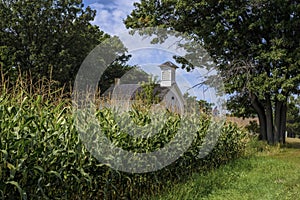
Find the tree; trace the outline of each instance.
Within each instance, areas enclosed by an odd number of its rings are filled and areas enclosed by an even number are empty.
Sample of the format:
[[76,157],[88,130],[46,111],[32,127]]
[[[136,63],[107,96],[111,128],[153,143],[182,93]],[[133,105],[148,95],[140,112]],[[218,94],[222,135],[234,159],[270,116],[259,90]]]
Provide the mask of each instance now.
[[[62,1],[56,0],[41,1],[21,0],[1,0],[0,3],[0,62],[5,73],[12,79],[17,75],[19,68],[22,73],[31,71],[30,72],[34,80],[38,80],[42,77],[52,77],[53,80],[59,81],[60,85],[66,84],[74,81],[75,77],[80,66],[84,59],[92,49],[110,36],[101,31],[98,26],[92,25],[90,22],[94,19],[96,12],[89,7],[84,8],[82,0],[66,0]],[[115,55],[120,55],[120,59],[114,63],[116,65],[110,67],[111,70],[123,70],[124,64],[129,58],[125,56],[121,56],[126,50],[119,42],[111,53]],[[112,76],[116,76],[116,73],[108,72]]]
[[299,97],[297,100],[294,96],[291,96],[288,103],[287,108],[288,106],[287,119],[287,131],[288,137],[296,137],[296,136],[300,137],[300,101]]
[[271,144],[285,141],[287,102],[288,97],[292,94],[299,93],[300,79],[300,64],[299,60],[300,52],[300,38],[297,32],[300,28],[300,6],[296,0],[289,1],[279,0],[246,0],[228,1],[202,0],[198,1],[194,0],[177,1],[173,0],[141,0],[140,4],[135,2],[135,8],[125,21],[126,26],[132,28],[153,27],[158,26],[188,34],[204,46],[217,65],[218,72],[223,78],[227,93],[236,98],[244,99],[245,104],[238,104],[242,107],[249,105],[254,109],[259,118],[261,138]]
[[128,55],[128,56],[124,54],[124,55],[117,57],[117,59],[111,64],[110,64],[104,72],[99,81],[100,94],[104,94],[106,90],[110,88],[115,82],[116,77],[117,78],[120,78],[129,71],[133,69],[134,69],[135,66],[130,66],[125,64],[131,56],[132,55]]
[[205,100],[197,100],[197,97],[195,96],[189,96],[191,95],[187,92],[186,91],[183,95],[184,100],[185,99],[187,107],[185,108],[187,112],[193,112],[193,109],[196,109],[201,112],[210,115],[208,114],[212,114],[213,110],[214,103],[210,103]]

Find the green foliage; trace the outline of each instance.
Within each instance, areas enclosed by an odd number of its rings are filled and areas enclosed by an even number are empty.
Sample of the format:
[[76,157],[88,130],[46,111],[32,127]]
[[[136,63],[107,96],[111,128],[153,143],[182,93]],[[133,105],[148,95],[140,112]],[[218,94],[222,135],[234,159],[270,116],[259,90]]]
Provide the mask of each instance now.
[[[89,198],[87,191],[91,192],[95,189],[90,179],[90,175],[84,172],[97,162],[92,158],[84,148],[76,134],[70,114],[70,103],[64,100],[61,100],[59,91],[50,91],[41,95],[36,91],[36,95],[29,95],[25,88],[18,87],[14,92],[17,92],[17,97],[1,88],[0,107],[1,118],[0,121],[1,142],[0,147],[1,151],[0,170],[1,179],[0,184],[2,199],[10,198],[15,199],[22,197],[21,199],[37,199],[41,198],[46,199],[52,198],[69,199],[71,198],[76,199],[76,193],[81,195],[84,198]],[[50,99],[55,99],[54,97],[60,98],[60,101],[56,103],[51,102]]]
[[151,108],[154,104],[158,104],[160,102],[159,95],[158,97],[159,93],[155,93],[154,88],[155,90],[156,81],[149,78],[149,82],[142,82],[141,85],[140,89],[134,93],[134,103],[132,104],[132,108],[129,112],[132,120],[137,124],[141,126],[144,126],[151,123],[150,112],[151,112]]
[[[117,146],[138,152],[147,152],[160,148],[173,138],[180,120],[196,123],[198,128],[197,137],[188,151],[172,164],[158,171],[142,174],[130,174],[113,170],[97,161],[85,147],[75,127],[70,99],[63,98],[64,93],[60,90],[54,90],[50,83],[45,80],[38,86],[29,85],[18,78],[16,87],[8,86],[6,82],[2,81],[0,101],[0,194],[2,199],[96,199],[116,199],[125,198],[136,199],[146,195],[153,195],[172,183],[186,179],[187,175],[208,168],[212,169],[230,160],[242,156],[245,149],[246,139],[245,134],[234,125],[230,124],[223,126],[220,138],[215,148],[207,157],[197,158],[204,138],[211,123],[207,115],[196,118],[183,119],[175,115],[170,114],[163,130],[148,140],[140,139],[134,139],[127,134],[120,131],[116,125],[113,117],[118,117],[122,120],[122,116],[112,116],[112,110],[98,110],[96,115],[103,130],[106,130],[106,136]],[[189,134],[189,129],[184,132]]]
[[[299,68],[300,37],[296,37],[300,26],[299,16],[300,7],[297,1],[274,0],[270,1],[260,0],[247,1],[241,0],[237,1],[193,0],[181,1],[167,0],[163,1],[157,0],[141,0],[140,4],[135,2],[135,8],[125,21],[127,28],[161,27],[192,36],[193,40],[185,46],[187,53],[186,60],[182,59],[184,67],[196,67],[186,63],[191,55],[197,55],[197,52],[188,48],[196,43],[202,44],[217,65],[217,69],[225,84],[226,92],[232,95],[231,109],[241,116],[252,115],[253,111],[258,115],[262,126],[261,133],[264,139],[268,139],[269,143],[283,141],[285,118],[285,105],[289,96],[299,92],[300,74]],[[156,34],[158,42],[164,42],[168,35],[154,30],[142,29],[139,33],[147,35]],[[237,102],[238,106],[234,106]]]
[[[107,138],[110,138],[111,142],[115,145],[125,150],[133,152],[152,152],[159,149],[164,147],[164,145],[168,144],[177,132],[178,128],[180,124],[180,118],[176,115],[171,114],[167,117],[166,122],[159,133],[155,134],[154,136],[140,137],[133,136],[125,132],[118,127],[118,123],[116,121],[122,120],[123,116],[117,116],[113,115],[112,111],[104,109],[106,110],[99,111],[97,114],[99,117],[99,121],[101,121],[101,128],[104,132]],[[144,113],[136,109],[134,112],[135,115],[131,115],[132,124],[130,121],[127,127],[133,127],[133,124],[140,126],[144,126],[150,123],[154,123],[159,120],[159,118],[150,120],[149,113]],[[146,132],[142,134],[146,135],[149,130],[145,130]],[[132,130],[137,132],[140,130]]]
[[[17,78],[19,69],[22,73],[30,72],[36,82],[42,77],[51,78],[59,82],[61,86],[65,84],[69,88],[69,83],[73,82],[78,70],[88,53],[110,36],[101,31],[98,26],[92,25],[90,22],[94,19],[96,12],[89,7],[85,8],[81,0],[57,1],[59,0],[39,1],[4,0],[0,2],[0,63],[2,69],[12,82]],[[111,44],[109,51],[105,52],[106,57],[113,56],[119,58],[113,63],[107,63],[110,67],[102,78],[100,83],[105,90],[108,84],[110,86],[109,80],[122,75],[128,70],[124,64],[130,58],[124,54],[126,50],[119,40],[115,40],[116,42]]]
[[231,113],[233,116],[243,118],[256,117],[257,115],[255,109],[252,107],[251,102],[248,97],[250,95],[246,93],[238,95],[232,96],[231,96],[227,102],[227,105],[226,103],[227,108]]
[[[299,99],[300,98],[296,99],[293,97],[291,97],[287,107],[288,111],[287,112],[287,132],[289,137],[300,137],[300,104]],[[297,101],[298,99],[298,103]]]
[[255,120],[251,121],[250,121],[248,125],[244,127],[250,132],[248,133],[255,134],[259,134],[259,126],[257,122],[258,121],[253,121]]
[[106,37],[103,32],[99,31],[98,27],[91,25],[89,21],[93,20],[96,12],[89,8],[83,9],[83,4],[79,0],[63,1],[50,0],[52,1],[42,1],[38,2],[28,1],[1,1],[0,5],[1,9],[0,13],[1,25],[0,37],[2,38],[0,45],[3,50],[0,55],[4,54],[7,58],[1,61],[4,63],[4,69],[9,71],[13,68],[21,68],[21,72],[30,70],[37,79],[37,80],[43,76],[50,77],[50,69],[55,78],[63,83],[67,83],[69,78],[74,76],[84,58],[91,49]]
[[214,104],[212,103],[208,103],[207,101],[203,100],[196,100],[197,97],[195,96],[190,96],[188,92],[186,92],[183,96],[185,100],[187,105],[192,105],[186,108],[188,113],[193,111],[189,110],[190,108],[191,107],[196,107],[198,109],[199,107],[199,111],[207,114],[211,114],[213,109]]

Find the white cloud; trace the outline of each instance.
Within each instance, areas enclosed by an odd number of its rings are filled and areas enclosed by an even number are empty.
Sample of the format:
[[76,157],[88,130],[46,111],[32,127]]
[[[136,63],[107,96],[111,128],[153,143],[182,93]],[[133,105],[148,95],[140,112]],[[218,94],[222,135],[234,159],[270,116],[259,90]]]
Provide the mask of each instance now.
[[111,35],[118,35],[118,33],[122,32],[127,31],[123,22],[123,21],[130,13],[134,8],[133,3],[138,1],[136,0],[113,0],[109,2],[102,2],[100,1],[95,3],[89,4],[89,6],[97,11],[97,15],[92,23],[99,26],[101,30]]

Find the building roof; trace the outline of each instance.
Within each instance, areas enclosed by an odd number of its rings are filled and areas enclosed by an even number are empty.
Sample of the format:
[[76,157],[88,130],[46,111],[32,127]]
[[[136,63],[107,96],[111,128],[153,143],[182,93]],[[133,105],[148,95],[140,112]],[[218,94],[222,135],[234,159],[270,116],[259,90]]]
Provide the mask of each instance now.
[[120,84],[118,85],[114,85],[112,86],[104,92],[103,97],[107,97],[111,99],[122,100],[130,100],[132,95],[140,86],[141,85],[135,84]]
[[171,62],[169,61],[166,62],[158,66],[161,67],[170,67],[175,69],[180,68]]
[[[117,100],[135,100],[136,96],[136,95],[141,93],[143,89],[142,88],[139,84],[122,84],[118,85],[112,86],[107,90],[106,90],[104,94],[102,96]],[[170,88],[166,87],[161,87],[160,84],[155,84],[153,91],[153,96],[158,96],[160,101],[161,100],[162,100],[165,95],[170,91]]]
[[[170,88],[168,87],[161,87],[160,84],[155,84],[153,91],[153,95],[152,93],[153,96],[158,96],[159,100],[161,101],[164,97],[170,90]],[[137,94],[142,93],[142,89],[143,91],[142,87],[140,87],[132,94],[131,99],[132,100],[134,100]]]

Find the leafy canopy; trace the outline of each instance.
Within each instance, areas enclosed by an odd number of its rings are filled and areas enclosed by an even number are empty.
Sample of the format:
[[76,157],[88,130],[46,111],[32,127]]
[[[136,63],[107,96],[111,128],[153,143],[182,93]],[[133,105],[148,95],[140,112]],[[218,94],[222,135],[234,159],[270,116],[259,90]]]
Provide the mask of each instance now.
[[277,94],[279,98],[283,98],[280,93],[300,92],[298,87],[300,81],[299,70],[300,40],[296,30],[300,30],[300,22],[299,15],[300,7],[297,1],[285,1],[275,0],[271,1],[261,0],[249,0],[227,1],[204,0],[200,1],[190,0],[183,1],[167,0],[142,0],[141,3],[135,3],[136,8],[126,20],[125,22],[128,28],[154,27],[159,26],[186,33],[193,36],[197,41],[202,43],[206,49],[214,59],[218,65],[227,84],[227,90],[229,93],[240,92],[244,92],[245,89],[257,92],[257,95],[262,95],[266,92],[270,93],[273,92]]
[[[101,31],[99,27],[90,23],[94,18],[97,12],[89,7],[84,7],[82,0],[72,0],[60,1],[56,0],[40,1],[8,0],[1,0],[0,3],[0,62],[4,72],[13,79],[17,76],[19,68],[22,73],[30,71],[33,78],[37,80],[43,77],[51,77],[62,85],[73,81],[80,66],[84,59],[92,49],[110,36]],[[122,44],[116,38],[116,43],[107,54],[117,57],[123,54],[126,50]],[[123,55],[115,64],[114,68],[122,71],[124,66],[122,64],[129,58]]]

